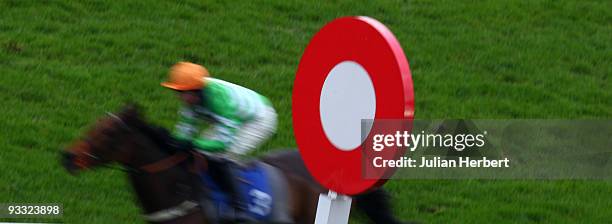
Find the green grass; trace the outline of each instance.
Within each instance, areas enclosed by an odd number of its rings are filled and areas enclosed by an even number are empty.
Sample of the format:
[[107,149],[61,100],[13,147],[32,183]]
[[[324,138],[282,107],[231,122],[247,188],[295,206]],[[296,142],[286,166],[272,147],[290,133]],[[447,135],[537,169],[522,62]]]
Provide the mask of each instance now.
[[[59,166],[57,153],[107,111],[117,110],[127,100],[142,103],[150,120],[168,127],[173,125],[179,103],[173,93],[159,86],[171,65],[181,59],[205,64],[214,76],[252,88],[271,98],[280,115],[279,132],[263,149],[295,146],[291,123],[291,93],[294,74],[305,46],[318,29],[335,18],[350,15],[366,15],[378,19],[389,27],[399,39],[410,62],[416,93],[416,118],[611,118],[612,114],[612,93],[610,83],[612,52],[612,1],[369,1],[365,2],[337,1],[312,3],[288,1],[203,2],[192,0],[174,4],[157,1],[97,1],[87,2],[65,1],[0,1],[0,99],[2,105],[0,124],[0,202],[63,202],[65,211],[63,223],[142,223],[124,175],[112,170],[85,173],[77,178],[71,177]],[[609,223],[612,218],[612,183],[599,181],[436,181],[392,180],[385,187],[392,192],[397,214],[405,219],[434,223]]]

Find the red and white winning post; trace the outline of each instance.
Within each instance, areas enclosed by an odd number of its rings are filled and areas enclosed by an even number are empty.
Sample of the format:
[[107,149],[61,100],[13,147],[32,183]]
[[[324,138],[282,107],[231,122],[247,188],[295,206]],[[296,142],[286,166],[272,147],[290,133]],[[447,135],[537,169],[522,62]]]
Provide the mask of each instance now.
[[[387,179],[381,177],[365,179],[362,174],[362,154],[361,149],[362,141],[362,119],[412,119],[414,114],[414,97],[412,80],[408,62],[398,41],[388,28],[372,18],[359,16],[339,18],[327,24],[312,38],[301,59],[295,78],[292,99],[292,105],[294,132],[300,152],[312,176],[322,185],[331,191],[327,194],[320,194],[315,224],[343,224],[348,223],[351,201],[350,195],[355,195],[384,184]],[[403,155],[399,152],[386,155],[389,159],[397,158]],[[365,127],[368,134],[371,127]]]

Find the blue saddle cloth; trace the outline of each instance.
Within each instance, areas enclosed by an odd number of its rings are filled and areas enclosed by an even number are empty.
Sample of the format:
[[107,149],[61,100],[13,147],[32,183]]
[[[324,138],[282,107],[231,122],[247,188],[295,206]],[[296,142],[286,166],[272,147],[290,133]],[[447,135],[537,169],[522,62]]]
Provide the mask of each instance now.
[[[237,168],[232,172],[238,175],[232,178],[240,178],[239,185],[237,187],[237,191],[246,202],[248,215],[259,221],[265,221],[270,220],[273,206],[272,189],[270,185],[268,175],[261,163],[255,163],[244,168]],[[234,211],[231,205],[230,196],[226,194],[207,172],[205,172],[201,175],[203,183],[210,191],[209,196],[217,209],[218,214],[228,214]]]

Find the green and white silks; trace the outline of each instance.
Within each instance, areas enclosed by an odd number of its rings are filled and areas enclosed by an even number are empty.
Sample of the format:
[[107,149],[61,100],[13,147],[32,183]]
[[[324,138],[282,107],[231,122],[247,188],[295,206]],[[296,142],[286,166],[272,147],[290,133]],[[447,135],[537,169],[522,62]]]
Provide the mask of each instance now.
[[[276,131],[277,116],[269,100],[263,96],[247,88],[221,80],[207,77],[207,85],[202,91],[203,98],[202,105],[184,106],[179,113],[179,121],[176,125],[174,135],[180,139],[192,141],[197,149],[206,152],[229,152],[241,155],[246,153],[255,148],[269,138]],[[209,121],[211,125],[208,130],[200,132],[201,121]]]

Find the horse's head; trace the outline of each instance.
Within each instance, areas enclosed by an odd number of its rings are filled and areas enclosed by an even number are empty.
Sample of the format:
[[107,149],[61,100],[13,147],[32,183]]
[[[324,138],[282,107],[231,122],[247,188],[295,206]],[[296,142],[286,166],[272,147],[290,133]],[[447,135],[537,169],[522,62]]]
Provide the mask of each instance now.
[[65,168],[71,173],[75,173],[80,170],[89,169],[115,162],[123,164],[128,164],[134,155],[135,144],[140,144],[134,138],[136,127],[141,121],[138,107],[134,105],[129,105],[124,107],[122,111],[116,114],[109,113],[108,115],[98,121],[86,134],[82,139],[78,140],[68,147],[62,154],[62,162]]
[[[186,152],[169,149],[167,142],[170,138],[169,133],[164,129],[147,123],[140,115],[136,105],[127,105],[121,112],[103,117],[88,131],[82,139],[76,141],[62,153],[62,164],[72,175],[82,170],[103,166],[114,162],[119,163],[130,173],[131,182],[140,200],[145,214],[161,211],[177,209],[176,205],[189,206],[188,208],[179,207],[177,208],[189,213],[169,218],[177,221],[171,223],[206,223],[204,218],[192,202],[199,200],[200,191],[199,172],[201,163],[196,162],[197,157]],[[195,166],[187,166],[185,161],[189,161]],[[151,220],[160,218],[152,215]],[[177,215],[172,212],[167,212],[172,215]],[[162,212],[163,217],[168,214]],[[160,173],[163,175],[154,175]]]

